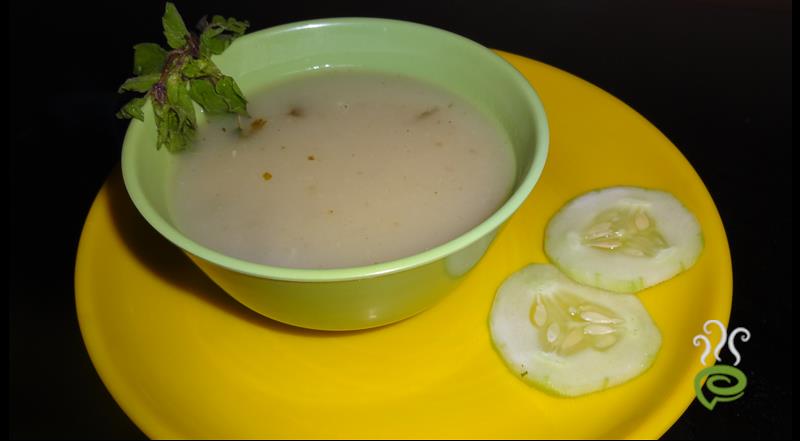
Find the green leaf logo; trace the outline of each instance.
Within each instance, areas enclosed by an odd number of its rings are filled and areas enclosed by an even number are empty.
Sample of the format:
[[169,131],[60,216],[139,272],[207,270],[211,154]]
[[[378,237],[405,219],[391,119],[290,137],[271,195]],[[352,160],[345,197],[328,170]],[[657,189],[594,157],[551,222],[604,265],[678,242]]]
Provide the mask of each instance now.
[[[707,409],[713,410],[717,402],[729,402],[734,401],[742,397],[747,384],[747,379],[745,374],[739,369],[733,366],[727,365],[716,365],[702,369],[695,378],[694,385],[697,398]],[[712,395],[711,401],[706,397],[703,392],[704,379],[706,388]]]

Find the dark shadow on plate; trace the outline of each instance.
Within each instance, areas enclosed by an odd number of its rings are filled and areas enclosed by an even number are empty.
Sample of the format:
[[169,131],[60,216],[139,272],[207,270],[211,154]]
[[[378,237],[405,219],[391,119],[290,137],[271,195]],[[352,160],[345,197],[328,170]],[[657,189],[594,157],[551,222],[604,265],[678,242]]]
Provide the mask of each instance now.
[[163,237],[142,217],[131,200],[124,185],[119,164],[110,175],[105,184],[109,195],[109,207],[114,226],[127,247],[142,266],[146,267],[165,282],[175,286],[189,295],[193,295],[212,305],[223,313],[228,314],[270,330],[284,333],[314,337],[337,337],[369,332],[373,330],[351,331],[320,331],[296,327],[282,323],[261,315],[244,306],[231,297],[202,272],[181,250]]

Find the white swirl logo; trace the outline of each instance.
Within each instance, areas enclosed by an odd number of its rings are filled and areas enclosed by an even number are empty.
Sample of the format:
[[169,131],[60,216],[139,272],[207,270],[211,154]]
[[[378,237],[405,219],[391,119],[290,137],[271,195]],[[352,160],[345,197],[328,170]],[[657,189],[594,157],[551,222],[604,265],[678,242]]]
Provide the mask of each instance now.
[[742,334],[740,339],[743,343],[749,341],[751,334],[749,330],[743,327],[737,327],[728,335],[726,328],[720,320],[707,320],[703,326],[703,331],[706,335],[700,334],[695,335],[693,339],[693,346],[698,347],[704,342],[705,348],[700,358],[701,365],[707,366],[706,359],[711,351],[711,342],[708,336],[712,334],[710,326],[715,324],[719,329],[721,333],[720,340],[714,348],[714,357],[716,361],[721,362],[720,351],[727,345],[730,353],[735,357],[734,367],[741,362],[741,357],[735,345],[735,336]]
[[734,356],[736,360],[733,364],[734,366],[738,365],[741,360],[740,353],[736,350],[735,343],[735,337],[740,334],[742,334],[740,339],[743,343],[749,341],[751,335],[749,330],[745,328],[741,327],[737,327],[730,334],[727,345],[729,350]]

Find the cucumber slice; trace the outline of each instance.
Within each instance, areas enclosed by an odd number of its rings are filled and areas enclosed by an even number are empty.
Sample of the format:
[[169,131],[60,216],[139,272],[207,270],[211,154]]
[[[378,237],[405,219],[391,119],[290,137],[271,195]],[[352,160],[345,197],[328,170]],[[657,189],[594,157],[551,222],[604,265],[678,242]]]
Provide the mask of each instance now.
[[545,252],[552,262],[568,276],[579,283],[617,292],[636,292],[671,278],[692,266],[698,258],[703,248],[702,233],[697,219],[670,193],[633,187],[612,187],[587,193],[569,201],[550,221],[545,232]]
[[613,293],[577,284],[566,277],[552,265],[532,264],[511,275],[500,287],[495,298],[489,320],[492,341],[508,367],[525,382],[551,393],[564,396],[577,396],[605,389],[625,382],[641,374],[652,364],[661,344],[660,332],[636,295]]

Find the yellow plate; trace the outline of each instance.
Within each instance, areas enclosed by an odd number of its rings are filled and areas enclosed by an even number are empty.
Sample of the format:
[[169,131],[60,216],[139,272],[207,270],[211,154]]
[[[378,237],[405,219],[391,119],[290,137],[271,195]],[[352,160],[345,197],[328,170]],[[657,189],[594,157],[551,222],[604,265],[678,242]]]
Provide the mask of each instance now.
[[[728,320],[732,296],[732,277],[729,251],[722,223],[711,198],[697,174],[676,148],[655,128],[629,107],[597,88],[558,69],[511,54],[502,54],[532,82],[543,100],[551,127],[551,153],[539,184],[462,285],[434,308],[400,323],[367,332],[324,333],[291,328],[258,316],[232,300],[144,222],[132,205],[115,171],[96,198],[83,230],[76,265],[76,304],[84,340],[99,374],[118,403],[147,435],[157,438],[575,438],[660,437],[694,399],[693,378],[699,370],[700,348],[692,347],[692,339],[707,319]],[[607,391],[573,399],[552,397],[526,385],[508,371],[490,343],[487,318],[496,288],[509,274],[530,262],[547,262],[542,249],[545,223],[564,202],[592,188],[623,184],[664,189],[676,195],[699,218],[707,244],[696,266],[673,279],[639,294],[663,334],[663,346],[652,368],[635,380]]]

